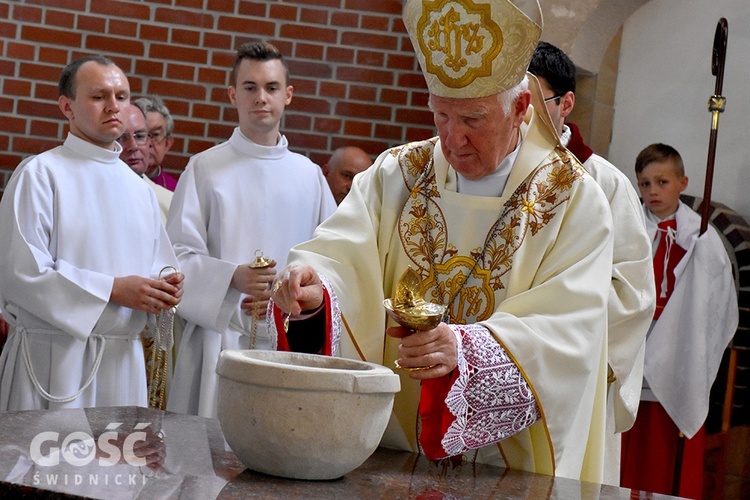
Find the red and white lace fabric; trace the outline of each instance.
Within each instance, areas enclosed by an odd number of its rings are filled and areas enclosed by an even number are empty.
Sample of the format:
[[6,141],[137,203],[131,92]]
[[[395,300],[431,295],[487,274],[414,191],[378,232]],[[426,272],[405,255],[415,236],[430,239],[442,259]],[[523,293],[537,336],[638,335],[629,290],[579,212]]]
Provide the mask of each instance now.
[[503,440],[530,426],[542,417],[532,391],[516,365],[488,329],[478,324],[470,325],[450,325],[458,342],[458,376],[448,393],[445,404],[455,419],[450,425],[441,442],[447,456],[453,456]]
[[329,299],[324,301],[326,306],[330,307],[331,324],[329,329],[331,330],[327,336],[330,342],[330,351],[332,356],[339,356],[339,349],[342,323],[339,303],[332,285],[328,279],[322,275],[318,274],[325,292],[325,297]]
[[[445,376],[422,381],[419,413],[422,421],[422,431],[419,439],[423,452],[432,460],[454,456],[503,440],[530,426],[542,417],[532,391],[516,365],[488,329],[480,325],[449,325],[457,341],[458,363],[457,369]],[[341,313],[335,291],[327,279],[319,275],[324,289],[326,314],[332,319],[327,325],[327,339],[331,355],[338,356],[341,331]],[[270,300],[267,314],[275,320],[268,323],[271,333],[275,338],[283,322],[283,315]]]
[[[298,316],[290,319],[293,321],[306,319],[316,314],[320,313],[322,308],[326,310],[325,314],[329,316],[331,320],[327,326],[329,327],[325,337],[326,341],[323,351],[333,356],[339,356],[339,348],[342,322],[338,299],[336,297],[335,292],[329,280],[318,273],[324,292],[324,302],[320,309],[309,315]],[[286,317],[270,298],[267,308],[267,318],[274,318],[267,322],[269,334],[272,340],[271,350],[279,349],[284,350],[289,348],[284,339],[281,348],[279,342],[279,332],[283,330],[283,324]]]

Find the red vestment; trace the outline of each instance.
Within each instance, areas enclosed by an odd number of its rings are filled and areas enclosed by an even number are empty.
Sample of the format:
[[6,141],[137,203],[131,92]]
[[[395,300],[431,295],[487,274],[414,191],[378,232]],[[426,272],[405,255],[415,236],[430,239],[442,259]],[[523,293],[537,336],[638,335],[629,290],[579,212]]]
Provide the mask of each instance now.
[[[690,439],[682,437],[678,428],[661,405],[655,401],[641,401],[634,426],[622,435],[621,486],[653,493],[674,494],[689,498],[702,498],[705,438],[705,427],[701,427],[697,434]],[[660,222],[657,234],[659,241],[654,258],[654,268],[657,302],[654,320],[659,318],[674,289],[675,280],[674,269],[687,251],[673,241],[677,222],[673,219]],[[682,464],[680,474],[680,484],[678,493],[673,491],[678,444],[680,439],[683,439]]]

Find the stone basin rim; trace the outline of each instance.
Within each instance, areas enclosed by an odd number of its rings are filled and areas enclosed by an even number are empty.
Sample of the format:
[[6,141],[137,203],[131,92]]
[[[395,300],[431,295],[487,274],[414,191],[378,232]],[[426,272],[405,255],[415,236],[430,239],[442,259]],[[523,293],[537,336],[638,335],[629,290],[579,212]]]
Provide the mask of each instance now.
[[[252,386],[297,391],[366,393],[374,394],[378,393],[391,394],[400,391],[400,377],[387,367],[373,363],[345,358],[332,358],[328,356],[300,353],[285,353],[277,351],[243,350],[226,350],[221,353],[216,369],[217,375],[232,381]],[[295,359],[305,361],[333,361],[358,368],[332,368],[324,366],[309,366],[292,363]],[[267,357],[278,357],[279,361],[272,359],[263,359]]]

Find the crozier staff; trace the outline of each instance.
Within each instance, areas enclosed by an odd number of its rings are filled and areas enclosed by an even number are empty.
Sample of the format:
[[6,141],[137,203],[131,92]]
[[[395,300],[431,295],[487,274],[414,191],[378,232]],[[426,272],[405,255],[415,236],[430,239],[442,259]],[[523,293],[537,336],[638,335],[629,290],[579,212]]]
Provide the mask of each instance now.
[[[356,177],[351,190],[332,217],[317,228],[313,239],[292,249],[286,270],[276,279],[272,301],[275,330],[283,347],[285,320],[290,313],[289,334],[302,324],[299,315],[325,317],[321,351],[392,366],[431,368],[400,373],[402,388],[395,400],[394,415],[382,441],[383,446],[422,452],[434,459],[467,455],[469,459],[538,472],[597,482],[602,478],[606,380],[606,311],[612,264],[612,223],[607,201],[597,184],[559,143],[555,132],[529,104],[544,106],[536,80],[524,74],[541,32],[538,4],[530,18],[509,1],[448,1],[438,5],[409,0],[402,14],[427,83],[438,137],[397,147],[382,153],[369,169]],[[407,336],[408,331],[387,322],[381,304],[408,266],[415,268],[428,288],[426,300],[448,305],[449,319],[431,330]]]

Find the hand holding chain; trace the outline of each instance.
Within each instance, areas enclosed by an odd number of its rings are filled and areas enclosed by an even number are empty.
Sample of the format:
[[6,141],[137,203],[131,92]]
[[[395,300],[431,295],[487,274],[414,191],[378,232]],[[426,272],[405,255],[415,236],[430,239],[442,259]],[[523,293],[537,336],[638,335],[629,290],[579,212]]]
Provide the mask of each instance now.
[[[258,324],[260,320],[260,305],[255,296],[253,298],[252,315],[251,336],[250,349],[254,349],[256,340]],[[262,250],[258,249],[255,251],[256,259],[249,266],[254,269],[261,269],[270,267],[272,260],[264,257]]]

